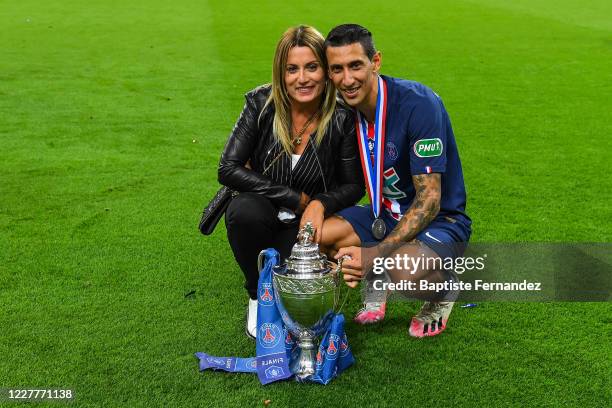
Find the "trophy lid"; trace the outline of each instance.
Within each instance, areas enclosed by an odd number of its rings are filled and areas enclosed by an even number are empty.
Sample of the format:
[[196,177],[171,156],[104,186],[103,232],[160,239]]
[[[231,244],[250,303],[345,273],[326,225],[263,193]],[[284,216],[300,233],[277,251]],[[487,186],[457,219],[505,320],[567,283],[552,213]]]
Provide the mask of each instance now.
[[298,233],[298,240],[292,249],[291,256],[286,260],[287,264],[287,274],[294,275],[303,275],[304,278],[311,278],[314,274],[318,275],[329,271],[327,264],[327,259],[325,255],[320,254],[319,245],[313,241],[315,231],[312,223],[308,222]]

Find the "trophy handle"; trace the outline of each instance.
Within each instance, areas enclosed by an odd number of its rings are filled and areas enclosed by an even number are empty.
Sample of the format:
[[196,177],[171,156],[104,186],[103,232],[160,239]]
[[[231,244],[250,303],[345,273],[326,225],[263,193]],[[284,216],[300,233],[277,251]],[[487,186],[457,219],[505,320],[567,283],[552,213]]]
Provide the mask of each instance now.
[[345,295],[343,300],[340,304],[341,293],[342,289],[342,280],[343,282],[342,275],[342,265],[344,261],[352,258],[348,255],[343,255],[338,261],[337,267],[334,271],[336,284],[335,297],[334,305],[335,313],[340,313],[342,309],[348,298],[349,290],[348,286],[345,290]]

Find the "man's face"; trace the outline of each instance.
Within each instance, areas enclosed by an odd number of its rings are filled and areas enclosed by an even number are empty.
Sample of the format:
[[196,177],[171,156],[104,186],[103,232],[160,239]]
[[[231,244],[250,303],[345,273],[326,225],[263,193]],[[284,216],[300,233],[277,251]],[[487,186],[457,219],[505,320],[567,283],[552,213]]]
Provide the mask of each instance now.
[[329,46],[326,51],[329,67],[329,75],[332,81],[343,97],[346,102],[351,106],[358,107],[369,103],[372,98],[374,92],[376,76],[380,67],[381,59],[378,51],[371,60],[367,56],[360,42],[347,45],[337,47]]

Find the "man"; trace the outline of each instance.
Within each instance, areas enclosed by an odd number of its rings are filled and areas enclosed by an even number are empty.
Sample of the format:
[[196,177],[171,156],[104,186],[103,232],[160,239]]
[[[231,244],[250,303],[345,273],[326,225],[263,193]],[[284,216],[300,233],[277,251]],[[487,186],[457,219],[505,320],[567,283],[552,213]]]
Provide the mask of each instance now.
[[[460,160],[448,115],[439,96],[420,83],[379,75],[382,57],[374,46],[371,33],[365,28],[355,24],[345,24],[336,27],[328,34],[325,45],[329,66],[329,75],[346,103],[354,108],[363,169],[371,205],[350,207],[327,219],[322,230],[321,246],[337,258],[347,255],[351,257],[344,262],[344,277],[349,286],[355,287],[372,264],[372,253],[367,261],[361,246],[375,245],[373,249],[375,256],[391,257],[398,254],[413,257],[443,258],[460,256],[471,233],[471,221],[465,212],[466,196]],[[409,332],[412,337],[434,336],[444,331],[453,303],[444,301],[426,301],[421,310],[411,321]],[[409,272],[399,269],[387,270],[392,281],[425,279],[431,282],[439,282],[453,279],[455,273],[425,266]],[[383,298],[376,301],[366,298],[366,304],[356,317],[357,322],[363,324],[376,322],[384,318],[386,297],[383,291]],[[433,300],[432,293],[413,291],[411,295]]]

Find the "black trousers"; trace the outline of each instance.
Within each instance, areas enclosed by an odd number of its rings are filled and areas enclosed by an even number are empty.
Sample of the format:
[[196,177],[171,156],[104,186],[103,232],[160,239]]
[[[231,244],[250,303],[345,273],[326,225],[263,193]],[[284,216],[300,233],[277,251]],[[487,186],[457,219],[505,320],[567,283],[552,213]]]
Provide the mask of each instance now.
[[299,216],[290,224],[283,223],[277,218],[278,208],[268,199],[258,194],[252,193],[241,193],[233,198],[226,211],[225,217],[228,239],[236,260],[243,272],[246,279],[245,287],[252,299],[257,299],[257,287],[259,275],[257,268],[257,258],[262,249],[273,248],[279,251],[282,263],[289,256],[296,239],[299,228]]

